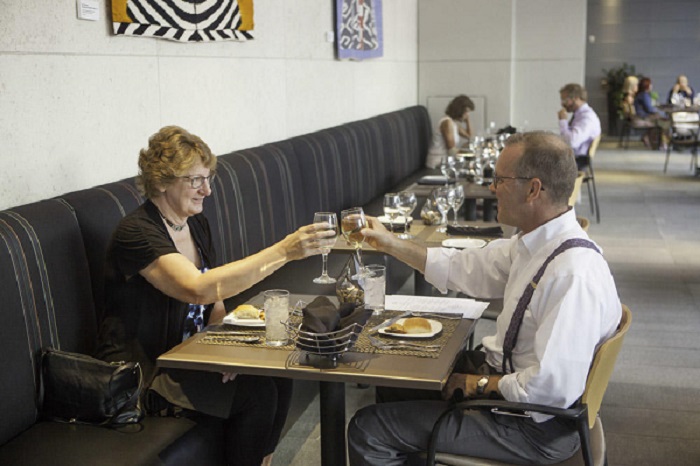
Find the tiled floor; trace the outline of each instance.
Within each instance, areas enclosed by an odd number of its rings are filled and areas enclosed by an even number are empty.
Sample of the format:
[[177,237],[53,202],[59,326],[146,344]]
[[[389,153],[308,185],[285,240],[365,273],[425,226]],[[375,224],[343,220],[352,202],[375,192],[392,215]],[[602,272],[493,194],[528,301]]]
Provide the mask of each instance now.
[[[602,246],[616,280],[621,300],[632,309],[633,323],[622,350],[601,411],[608,443],[608,459],[611,466],[699,465],[700,458],[700,177],[694,177],[689,169],[690,154],[672,152],[668,173],[662,174],[665,154],[632,147],[626,151],[617,148],[614,142],[603,143],[595,160],[596,175],[601,211],[601,224],[591,223],[589,235]],[[315,400],[281,442],[274,460],[275,465],[311,466],[320,465],[318,417],[318,406]],[[348,420],[357,408],[373,402],[373,390],[347,386]],[[584,186],[582,203],[577,207],[578,214],[591,218]],[[481,322],[477,328],[478,336],[494,330],[490,323]]]

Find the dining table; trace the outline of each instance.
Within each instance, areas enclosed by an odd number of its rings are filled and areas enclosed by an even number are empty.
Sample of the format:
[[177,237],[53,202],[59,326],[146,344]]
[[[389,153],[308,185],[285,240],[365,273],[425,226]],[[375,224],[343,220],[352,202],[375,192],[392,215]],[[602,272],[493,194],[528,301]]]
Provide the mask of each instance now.
[[[264,328],[236,327],[224,324],[206,328],[159,357],[157,363],[159,367],[244,374],[319,381],[320,426],[321,434],[321,464],[325,466],[346,465],[345,410],[345,383],[352,383],[416,389],[441,390],[445,384],[460,352],[464,349],[473,330],[475,321],[450,314],[430,317],[442,323],[440,332],[430,338],[411,340],[419,345],[438,345],[438,351],[416,348],[377,348],[370,337],[371,330],[402,313],[388,309],[382,315],[372,316],[359,335],[353,347],[336,357],[310,353],[296,347],[292,338],[287,345],[276,347],[266,346],[264,342]],[[298,308],[317,297],[312,295],[290,295],[290,304]],[[259,341],[247,342],[240,341],[235,337],[240,334],[261,336]],[[261,294],[251,299],[250,304],[261,306],[264,299]],[[392,339],[375,332],[373,338],[381,337],[385,342]],[[230,340],[225,336],[229,331],[240,332],[231,334]]]
[[[473,233],[466,235],[452,235],[447,233],[445,225],[426,225],[419,219],[411,219],[408,232],[415,236],[410,241],[425,247],[450,247],[445,240],[464,239],[482,240],[484,246],[489,242],[499,238],[509,238],[518,232],[516,228],[511,226],[482,220],[466,221],[457,221],[458,226],[490,230],[497,227],[501,228],[503,235],[498,235]],[[415,295],[429,296],[433,294],[433,286],[426,281],[424,275],[417,271],[413,271]],[[356,249],[340,237],[332,248],[332,252],[351,253]],[[362,255],[384,254],[365,242],[362,245]]]
[[[495,210],[497,198],[495,193],[491,191],[489,187],[490,183],[486,181],[480,183],[469,180],[460,177],[456,182],[462,185],[464,189],[464,203],[463,207],[465,220],[470,221],[478,220],[478,201],[482,201],[482,217],[485,222],[493,222],[496,217]],[[430,184],[422,184],[418,181],[405,188],[405,190],[415,192],[417,196],[423,199],[427,198],[432,190],[438,185]]]

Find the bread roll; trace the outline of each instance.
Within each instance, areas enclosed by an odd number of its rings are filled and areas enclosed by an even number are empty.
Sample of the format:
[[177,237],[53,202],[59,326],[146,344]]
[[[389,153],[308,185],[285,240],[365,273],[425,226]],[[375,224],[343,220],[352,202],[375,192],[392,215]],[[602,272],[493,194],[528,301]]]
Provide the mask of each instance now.
[[260,311],[255,306],[247,304],[242,304],[237,307],[233,312],[234,316],[238,319],[260,319]]
[[405,334],[406,332],[402,324],[395,323],[385,329],[385,332],[399,334]]
[[405,332],[409,334],[429,333],[433,330],[430,323],[427,319],[420,317],[413,317],[411,318],[407,318],[403,323],[403,327]]

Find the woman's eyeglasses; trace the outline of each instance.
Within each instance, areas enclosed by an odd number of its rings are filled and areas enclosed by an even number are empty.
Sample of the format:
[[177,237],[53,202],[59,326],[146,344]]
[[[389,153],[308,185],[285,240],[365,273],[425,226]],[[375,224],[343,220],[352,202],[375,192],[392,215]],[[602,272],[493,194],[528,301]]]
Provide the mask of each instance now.
[[190,185],[193,189],[197,189],[201,188],[206,180],[210,187],[216,176],[216,172],[211,172],[209,176],[192,176],[188,175],[175,177],[189,180]]

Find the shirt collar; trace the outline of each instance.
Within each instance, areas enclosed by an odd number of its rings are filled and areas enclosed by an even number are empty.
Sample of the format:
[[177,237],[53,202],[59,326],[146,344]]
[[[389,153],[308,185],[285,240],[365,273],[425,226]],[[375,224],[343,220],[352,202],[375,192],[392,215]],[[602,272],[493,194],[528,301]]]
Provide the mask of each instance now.
[[552,219],[529,233],[522,235],[519,239],[519,243],[524,247],[532,254],[543,248],[549,243],[559,237],[564,233],[580,228],[576,218],[575,212],[573,208],[569,208],[566,212]]

